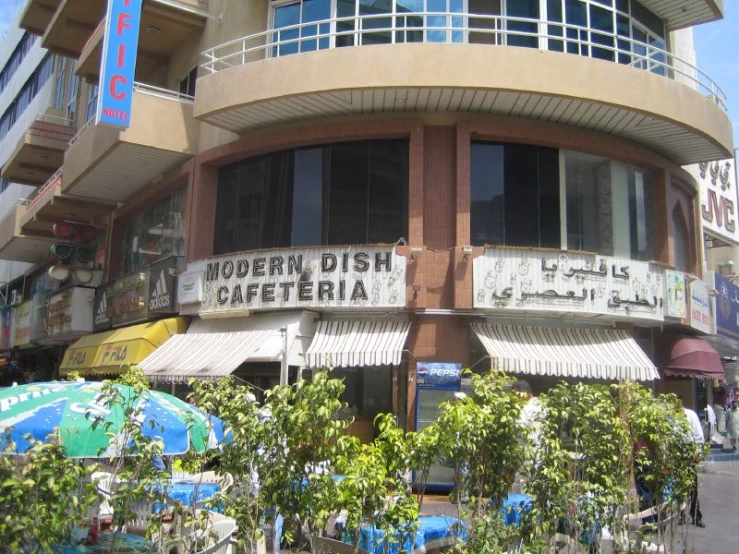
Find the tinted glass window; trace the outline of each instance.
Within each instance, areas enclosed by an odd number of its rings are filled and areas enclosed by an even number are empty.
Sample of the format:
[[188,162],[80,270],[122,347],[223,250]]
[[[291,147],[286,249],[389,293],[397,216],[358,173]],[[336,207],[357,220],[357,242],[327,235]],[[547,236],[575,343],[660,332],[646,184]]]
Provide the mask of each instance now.
[[407,233],[408,141],[397,140],[349,142],[280,152],[243,161],[220,169],[214,250],[218,254],[252,249],[329,244],[394,243]]

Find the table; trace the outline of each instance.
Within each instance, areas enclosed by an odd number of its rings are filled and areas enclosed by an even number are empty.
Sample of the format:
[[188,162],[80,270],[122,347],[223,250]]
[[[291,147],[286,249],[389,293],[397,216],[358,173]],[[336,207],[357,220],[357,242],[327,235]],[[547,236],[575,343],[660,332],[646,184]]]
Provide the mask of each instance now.
[[517,493],[510,493],[505,499],[501,508],[501,512],[506,526],[515,525],[520,526],[524,515],[530,511],[533,505],[533,499],[529,495]]
[[101,532],[99,535],[99,544],[95,545],[58,545],[53,548],[53,554],[104,554],[108,552],[114,552],[117,554],[152,554],[156,553],[155,545],[143,537],[136,535],[124,533]]
[[[456,518],[445,516],[419,516],[412,548],[409,537],[405,538],[406,544],[402,546],[404,551],[422,552],[455,544],[458,538],[465,538],[466,534],[464,524]],[[397,540],[389,545],[389,549],[387,552],[385,546],[384,530],[368,525],[360,528],[360,547],[368,551],[372,554],[398,554],[400,550],[400,545]]]

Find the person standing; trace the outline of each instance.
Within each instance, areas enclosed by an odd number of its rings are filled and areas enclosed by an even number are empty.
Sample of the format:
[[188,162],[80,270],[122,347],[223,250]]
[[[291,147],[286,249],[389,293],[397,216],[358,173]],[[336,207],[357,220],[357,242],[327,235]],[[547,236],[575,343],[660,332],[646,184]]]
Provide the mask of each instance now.
[[727,414],[727,430],[733,452],[737,450],[737,442],[739,439],[739,410],[737,402],[735,400]]
[[[693,469],[693,481],[690,492],[690,513],[694,525],[701,528],[705,527],[702,517],[698,495],[698,466],[700,458],[695,461]],[[692,442],[702,449],[704,441],[703,429],[698,416],[694,410],[683,407],[683,412],[690,426]]]

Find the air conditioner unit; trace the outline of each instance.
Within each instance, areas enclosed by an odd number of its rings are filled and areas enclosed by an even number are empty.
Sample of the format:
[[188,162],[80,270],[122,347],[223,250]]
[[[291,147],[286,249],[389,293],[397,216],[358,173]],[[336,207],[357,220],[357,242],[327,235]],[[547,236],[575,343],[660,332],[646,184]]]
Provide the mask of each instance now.
[[23,298],[22,291],[18,290],[12,290],[10,296],[9,305],[14,306],[21,304],[23,302]]

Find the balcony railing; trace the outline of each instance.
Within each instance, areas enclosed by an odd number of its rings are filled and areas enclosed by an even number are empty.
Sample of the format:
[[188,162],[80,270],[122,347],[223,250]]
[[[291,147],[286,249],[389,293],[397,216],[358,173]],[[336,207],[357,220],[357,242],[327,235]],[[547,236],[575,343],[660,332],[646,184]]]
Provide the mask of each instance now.
[[272,29],[227,42],[203,52],[204,61],[200,66],[210,74],[263,59],[332,48],[387,43],[478,43],[492,46],[507,45],[562,52],[614,62],[644,70],[683,82],[711,99],[723,110],[727,112],[726,95],[708,75],[695,66],[664,49],[620,35],[574,25],[532,19],[478,14],[439,12],[405,12],[334,18]]
[[[138,82],[134,84],[134,91],[169,100],[178,101],[188,103],[194,103],[194,97],[183,93]],[[86,131],[90,126],[94,126],[95,122],[95,115],[94,113],[69,141],[69,146],[75,143]]]
[[61,184],[63,167],[61,167],[41,186],[36,188],[31,195],[26,198],[19,201],[22,205],[26,206],[26,210],[27,212],[35,206],[37,202],[41,199],[46,192],[56,186]]

